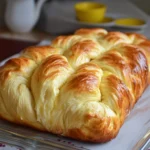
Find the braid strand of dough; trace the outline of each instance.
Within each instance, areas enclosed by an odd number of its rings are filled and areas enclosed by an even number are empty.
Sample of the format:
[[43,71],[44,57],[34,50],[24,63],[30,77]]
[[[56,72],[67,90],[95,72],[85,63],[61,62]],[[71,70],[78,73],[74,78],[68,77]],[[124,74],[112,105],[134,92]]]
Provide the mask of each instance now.
[[20,57],[11,59],[0,68],[0,117],[9,121],[47,131],[80,140],[94,142],[106,142],[116,137],[127,116],[143,92],[150,82],[150,41],[141,35],[132,33],[108,32],[104,29],[78,29],[74,35],[64,36],[60,36],[53,40],[51,46],[35,46],[29,47],[22,51]]

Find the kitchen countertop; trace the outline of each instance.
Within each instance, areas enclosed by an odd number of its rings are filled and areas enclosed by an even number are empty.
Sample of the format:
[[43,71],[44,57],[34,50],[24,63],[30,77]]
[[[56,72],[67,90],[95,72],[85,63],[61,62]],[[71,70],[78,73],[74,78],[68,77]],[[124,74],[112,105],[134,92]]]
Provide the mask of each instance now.
[[56,36],[52,36],[48,33],[42,31],[36,30],[36,29],[28,33],[14,33],[8,30],[7,28],[3,27],[4,28],[0,28],[0,38],[13,39],[13,40],[28,41],[35,42],[39,42],[46,39],[51,39],[55,37]]

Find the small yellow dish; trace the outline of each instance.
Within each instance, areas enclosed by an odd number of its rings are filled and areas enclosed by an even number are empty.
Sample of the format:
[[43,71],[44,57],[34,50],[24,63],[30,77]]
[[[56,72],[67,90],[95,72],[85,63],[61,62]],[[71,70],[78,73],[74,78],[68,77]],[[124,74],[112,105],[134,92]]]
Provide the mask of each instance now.
[[78,20],[84,22],[93,23],[97,23],[102,21],[105,15],[106,10],[106,6],[104,4],[93,2],[79,2],[81,3],[77,3],[75,6],[76,15]]
[[105,17],[98,23],[109,23],[114,21],[114,19],[110,17]]
[[127,26],[141,26],[145,24],[145,21],[139,19],[133,18],[122,18],[118,19],[115,21],[116,25]]

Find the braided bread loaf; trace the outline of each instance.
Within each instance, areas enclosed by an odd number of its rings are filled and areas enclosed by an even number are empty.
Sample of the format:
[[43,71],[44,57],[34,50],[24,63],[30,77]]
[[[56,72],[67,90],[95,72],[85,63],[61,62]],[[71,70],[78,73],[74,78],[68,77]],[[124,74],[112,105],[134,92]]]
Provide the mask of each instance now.
[[23,50],[19,58],[10,59],[4,66],[0,67],[0,117],[9,121],[30,126],[42,130],[85,141],[98,142],[105,142],[114,138],[117,134],[130,110],[131,110],[138,99],[142,94],[149,82],[150,52],[150,42],[143,36],[136,34],[126,34],[119,32],[108,32],[103,29],[81,29],[76,31],[74,35],[66,36],[60,36],[53,40],[51,46],[36,46],[27,48]]

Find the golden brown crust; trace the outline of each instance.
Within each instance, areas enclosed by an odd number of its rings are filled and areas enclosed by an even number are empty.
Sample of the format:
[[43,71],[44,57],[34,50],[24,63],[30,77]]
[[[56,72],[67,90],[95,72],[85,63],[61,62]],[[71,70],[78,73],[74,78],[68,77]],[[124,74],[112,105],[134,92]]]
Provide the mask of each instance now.
[[[147,61],[149,65],[150,63],[150,41],[148,40],[142,40],[144,41],[139,42],[138,46],[140,47],[142,52],[143,52],[146,57],[147,55]],[[148,66],[149,68],[149,72],[148,79],[148,83],[150,83],[150,65]]]
[[27,58],[21,57],[19,58],[14,58],[9,60],[5,65],[5,66],[0,67],[0,76],[1,80],[0,81],[2,85],[3,83],[3,82],[7,81],[10,76],[12,76],[13,73],[18,73],[19,76],[19,72],[25,73],[25,76],[29,76],[28,75],[27,71],[29,70],[24,69],[31,65],[34,65],[34,62],[31,60]]
[[22,55],[25,57],[27,57],[33,60],[37,63],[39,63],[44,59],[49,56],[53,54],[58,54],[60,53],[60,49],[57,49],[49,45],[45,46],[32,46],[27,48],[22,51]]
[[93,35],[103,36],[107,34],[107,31],[105,29],[99,28],[87,29],[83,28],[78,30],[74,33],[77,35],[90,35],[95,34]]
[[9,60],[4,66],[0,67],[0,117],[9,121],[33,127],[40,130],[47,131],[80,140],[91,142],[106,142],[116,137],[126,117],[144,91],[150,81],[150,41],[141,35],[132,33],[108,32],[104,29],[98,29],[80,29],[76,31],[74,35],[64,36],[60,36],[53,40],[51,46],[35,46],[27,48],[22,52],[20,57]]
[[[67,136],[72,137],[70,138],[86,141],[98,142],[103,143],[101,142],[106,142],[114,138],[115,138],[118,133],[118,131],[120,127],[120,125],[117,119],[112,117],[99,118],[96,116],[90,116],[88,126],[85,126],[83,131],[82,127],[81,129],[76,128],[68,130]],[[111,126],[111,122],[115,122],[114,123],[113,133],[112,130],[108,128],[112,127]],[[86,133],[88,130],[89,134],[87,135]]]

